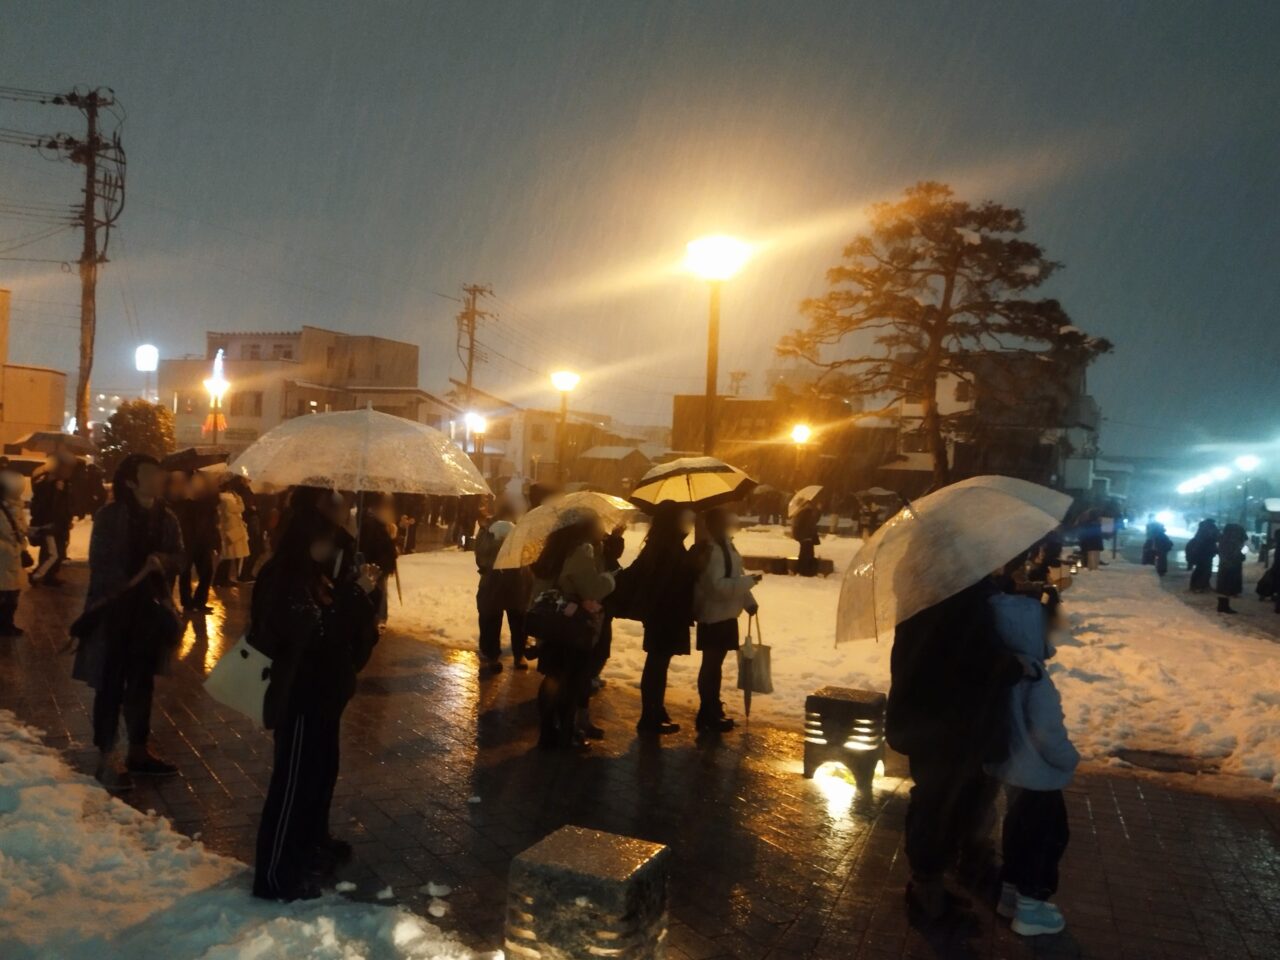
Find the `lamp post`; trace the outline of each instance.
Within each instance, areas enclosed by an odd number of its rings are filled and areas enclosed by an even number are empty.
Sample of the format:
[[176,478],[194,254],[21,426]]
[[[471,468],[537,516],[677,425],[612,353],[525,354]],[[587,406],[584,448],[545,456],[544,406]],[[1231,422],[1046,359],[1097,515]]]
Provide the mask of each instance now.
[[224,351],[219,349],[214,358],[212,374],[209,378],[203,381],[203,385],[210,395],[212,428],[212,446],[217,446],[220,413],[223,399],[230,385],[225,378],[223,371],[223,359]]
[[551,374],[552,385],[560,394],[560,412],[557,435],[557,449],[558,479],[562,484],[568,480],[567,459],[567,418],[569,393],[580,383],[580,375],[568,370],[560,370]]
[[484,456],[483,439],[487,429],[487,418],[477,412],[471,411],[465,414],[464,421],[468,434],[471,439],[472,455],[479,455],[480,461],[478,465],[483,475],[483,460]]
[[715,410],[717,395],[720,312],[722,283],[737,274],[751,256],[751,246],[739,239],[725,235],[710,235],[690,242],[686,248],[685,267],[691,272],[707,281],[709,285],[708,343],[704,411],[705,420],[704,435],[704,455],[713,455],[715,438]]
[[798,489],[800,482],[801,462],[803,449],[811,437],[813,431],[806,423],[798,423],[793,426],[790,436],[794,444],[795,456],[793,483]]
[[157,347],[151,344],[142,344],[135,349],[135,370],[144,374],[144,397],[148,402],[152,402],[151,376],[158,368],[159,351]]
[[1244,476],[1242,488],[1243,492],[1240,519],[1241,525],[1248,529],[1248,507],[1250,482],[1252,473],[1257,471],[1261,464],[1260,458],[1251,454],[1247,454],[1237,457],[1234,462],[1236,466]]

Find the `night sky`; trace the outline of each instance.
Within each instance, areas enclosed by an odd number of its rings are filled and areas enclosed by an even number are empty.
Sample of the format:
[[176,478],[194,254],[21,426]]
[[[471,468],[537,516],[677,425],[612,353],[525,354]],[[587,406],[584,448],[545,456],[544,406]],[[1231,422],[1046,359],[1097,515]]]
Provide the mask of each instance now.
[[[132,348],[149,339],[167,356],[202,351],[205,329],[291,329],[305,323],[407,339],[423,346],[423,387],[441,393],[461,369],[454,353],[454,298],[465,281],[495,286],[478,385],[522,402],[551,405],[546,373],[570,365],[585,374],[575,405],[646,423],[670,420],[670,393],[701,390],[706,289],[675,268],[687,239],[712,230],[736,233],[767,246],[725,292],[723,370],[751,369],[747,392],[761,393],[776,337],[799,322],[797,302],[816,293],[869,202],[893,197],[917,179],[944,179],[965,196],[1024,206],[1033,238],[1067,266],[1048,287],[1081,327],[1117,344],[1089,373],[1107,420],[1103,444],[1111,454],[1183,454],[1202,444],[1280,454],[1280,293],[1280,7],[1270,3],[649,3],[7,2],[0,34],[0,84],[44,90],[111,85],[126,108],[129,201],[100,288],[99,385],[133,385]],[[77,279],[57,266],[0,259],[0,284],[14,290],[13,359],[75,370]],[[0,200],[75,202],[77,168],[0,144]],[[82,129],[75,111],[0,101],[0,127],[39,132]],[[75,259],[79,240],[71,231],[0,255]],[[0,249],[40,228],[0,218]]]

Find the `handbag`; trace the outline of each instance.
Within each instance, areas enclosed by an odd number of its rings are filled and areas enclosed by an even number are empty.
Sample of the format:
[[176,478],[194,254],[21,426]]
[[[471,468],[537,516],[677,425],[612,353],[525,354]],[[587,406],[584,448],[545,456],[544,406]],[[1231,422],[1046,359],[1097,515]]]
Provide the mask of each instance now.
[[771,667],[771,647],[760,642],[762,634],[758,615],[749,615],[746,636],[742,645],[737,651],[738,669],[738,689],[747,693],[757,693],[768,694],[773,693],[773,687]]
[[596,631],[592,616],[580,603],[566,600],[558,589],[543,590],[535,599],[525,616],[525,629],[528,634],[540,641],[540,645],[546,647],[559,647],[581,652],[589,651],[595,645]]
[[272,659],[249,643],[247,636],[243,636],[218,661],[204,682],[205,689],[216,701],[247,716],[260,728],[265,727],[264,712],[265,697],[271,678]]

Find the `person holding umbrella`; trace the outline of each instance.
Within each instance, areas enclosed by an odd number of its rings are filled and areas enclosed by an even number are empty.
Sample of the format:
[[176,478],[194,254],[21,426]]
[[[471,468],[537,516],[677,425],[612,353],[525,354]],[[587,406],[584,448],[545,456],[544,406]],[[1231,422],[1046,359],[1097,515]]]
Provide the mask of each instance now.
[[731,534],[737,518],[726,508],[718,506],[703,515],[695,548],[695,563],[700,572],[695,586],[694,611],[697,623],[696,644],[702,656],[698,679],[700,706],[696,720],[697,732],[727,732],[735,727],[734,721],[726,716],[720,696],[723,664],[726,655],[739,647],[739,617],[744,610],[751,616],[759,609],[751,590],[763,579],[760,574],[746,575],[741,555],[735,548]]
[[1021,662],[1000,641],[990,599],[1000,592],[994,576],[1057,527],[1071,500],[1065,494],[1009,477],[979,476],[945,487],[905,507],[866,541],[846,570],[839,604],[838,641],[870,639],[893,633],[885,730],[888,745],[908,758],[913,785],[907,810],[905,850],[912,875],[906,892],[910,911],[928,921],[939,921],[955,904],[944,883],[944,874],[953,867],[971,879],[980,879],[990,861],[996,785],[983,766],[1001,764],[1009,754],[1007,709],[1012,688],[1024,674]]
[[817,574],[816,547],[820,540],[819,526],[821,515],[816,499],[822,488],[814,486],[799,492],[793,500],[791,509],[792,523],[792,538],[798,542],[798,557],[796,571],[799,576],[812,577]]
[[627,570],[626,578],[636,613],[643,626],[643,648],[646,654],[641,681],[642,714],[637,724],[637,732],[647,735],[669,735],[679,731],[680,726],[672,721],[665,707],[665,694],[671,657],[690,654],[690,627],[694,618],[694,594],[699,572],[684,542],[693,528],[695,514],[687,504],[667,501],[659,504],[654,513],[649,533],[637,558]]

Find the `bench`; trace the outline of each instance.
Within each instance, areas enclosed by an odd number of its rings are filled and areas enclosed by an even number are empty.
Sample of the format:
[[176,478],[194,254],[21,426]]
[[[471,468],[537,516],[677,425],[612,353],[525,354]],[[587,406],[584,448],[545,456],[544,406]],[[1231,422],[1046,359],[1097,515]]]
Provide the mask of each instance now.
[[[757,571],[773,575],[795,575],[797,570],[798,557],[780,557],[760,555],[743,555],[744,568],[749,571]],[[818,575],[825,577],[834,573],[834,563],[831,559],[818,557],[815,561],[816,571]]]

